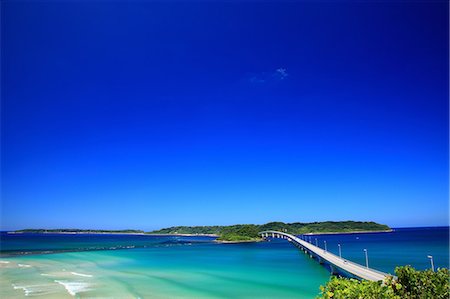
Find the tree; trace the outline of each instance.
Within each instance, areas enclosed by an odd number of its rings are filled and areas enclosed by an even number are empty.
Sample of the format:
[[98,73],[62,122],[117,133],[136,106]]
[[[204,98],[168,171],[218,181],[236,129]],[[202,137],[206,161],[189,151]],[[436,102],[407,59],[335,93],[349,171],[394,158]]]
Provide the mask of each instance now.
[[412,299],[426,299],[430,298],[437,299],[448,299],[450,296],[450,287],[449,283],[450,279],[449,269],[445,268],[441,268],[434,272],[430,270],[419,271],[410,266],[397,267],[395,271],[397,278],[389,277],[383,283],[370,281],[361,281],[354,279],[341,278],[333,277],[325,286],[321,286],[321,295],[317,298],[328,299],[360,299],[364,298],[383,299],[401,299],[405,298]]

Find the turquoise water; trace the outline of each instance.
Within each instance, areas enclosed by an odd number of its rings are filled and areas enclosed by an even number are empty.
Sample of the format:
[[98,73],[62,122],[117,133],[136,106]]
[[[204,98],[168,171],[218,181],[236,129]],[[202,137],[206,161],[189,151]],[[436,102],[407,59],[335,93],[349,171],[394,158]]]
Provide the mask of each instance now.
[[[146,236],[110,235],[8,235],[2,234],[0,292],[0,298],[21,298],[27,295],[45,298],[258,298],[313,298],[319,294],[319,286],[325,283],[330,277],[327,269],[308,257],[285,240],[273,240],[268,242],[241,244],[219,244],[212,242],[212,238],[200,237],[184,238]],[[432,254],[438,266],[448,266],[448,228],[433,229],[402,230],[384,234],[366,234],[317,236],[319,244],[327,239],[328,250],[333,251],[337,242],[341,243],[343,254],[346,258],[363,263],[362,248],[368,248],[371,267],[391,273],[397,264],[411,264],[419,268],[430,267],[426,254]],[[50,254],[30,254],[28,253],[54,252]],[[99,250],[106,248],[112,249],[125,248],[118,250]]]

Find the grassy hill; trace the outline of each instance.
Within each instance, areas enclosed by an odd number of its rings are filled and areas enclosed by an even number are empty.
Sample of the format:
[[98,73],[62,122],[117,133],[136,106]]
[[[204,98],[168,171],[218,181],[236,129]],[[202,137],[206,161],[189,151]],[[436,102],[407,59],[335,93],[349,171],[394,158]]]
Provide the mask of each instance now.
[[[336,233],[374,231],[390,231],[389,227],[385,225],[372,222],[344,221],[336,222],[328,221],[324,222],[303,223],[299,222],[292,223],[272,222],[261,225],[249,224],[244,224],[225,226],[176,226],[148,232],[145,234],[183,234],[206,235],[218,235],[218,241],[228,241],[235,242],[252,241],[261,240],[257,232],[272,230],[286,232],[294,235],[312,233]],[[105,230],[83,229],[26,229],[15,231],[17,233],[120,233],[124,234],[129,233],[141,234],[145,232],[141,230]]]
[[259,239],[258,232],[262,231],[271,230],[281,231],[293,234],[320,233],[343,233],[348,232],[381,231],[391,231],[387,225],[380,224],[373,222],[345,221],[336,222],[330,221],[325,222],[302,223],[298,222],[294,223],[272,222],[261,225],[247,224],[224,226],[179,226],[166,228],[150,232],[148,234],[213,234],[219,236],[218,240],[227,241],[247,241]]

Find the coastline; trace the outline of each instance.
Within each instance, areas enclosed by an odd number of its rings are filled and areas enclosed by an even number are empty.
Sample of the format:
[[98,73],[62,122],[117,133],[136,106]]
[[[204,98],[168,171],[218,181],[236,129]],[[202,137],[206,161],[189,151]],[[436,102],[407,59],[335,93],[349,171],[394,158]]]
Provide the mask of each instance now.
[[218,235],[212,234],[164,234],[142,233],[136,233],[114,232],[43,232],[22,232],[8,231],[5,233],[10,234],[66,234],[73,235],[80,234],[101,235],[136,235],[157,236],[203,236],[214,237],[218,237]]
[[71,235],[80,234],[90,234],[95,235],[93,234],[102,235],[106,235],[110,234],[115,235],[148,235],[144,233],[124,233],[116,232],[118,233],[112,232],[13,232],[15,231],[9,232],[8,230],[7,234],[67,234]]
[[367,231],[357,231],[339,232],[324,232],[310,233],[306,233],[302,235],[320,235],[339,234],[350,234],[369,233],[387,233],[392,232],[395,230],[393,229],[390,229],[388,230]]
[[160,236],[200,236],[215,237],[219,237],[219,235],[213,234],[177,234],[173,233],[163,234],[149,233],[145,233],[145,235]]
[[214,240],[215,243],[224,244],[231,244],[248,243],[254,243],[261,242],[265,241],[265,240],[261,238],[260,240],[238,240],[234,241],[220,240]]
[[[43,232],[25,232],[7,231],[6,234],[58,234],[75,235],[79,234],[102,235],[135,235],[158,236],[176,236],[183,237],[181,236],[192,237],[198,236],[213,237],[220,237],[216,234],[183,234],[169,233],[165,234],[149,233],[136,233],[114,232]],[[371,233],[386,233],[393,232],[395,229],[390,229],[388,230],[364,231],[356,231],[334,232],[313,232],[301,234],[294,234],[297,235],[320,235],[343,234],[348,234]],[[257,240],[253,240],[231,241],[220,241],[216,240],[216,242],[230,243],[253,242],[260,242]]]

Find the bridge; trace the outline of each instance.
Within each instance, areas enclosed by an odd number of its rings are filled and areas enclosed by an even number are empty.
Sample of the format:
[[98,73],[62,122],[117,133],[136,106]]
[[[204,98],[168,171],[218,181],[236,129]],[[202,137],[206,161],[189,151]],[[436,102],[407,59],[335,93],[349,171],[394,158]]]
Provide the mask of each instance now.
[[312,258],[316,258],[320,264],[327,262],[330,266],[332,274],[336,274],[340,270],[348,273],[358,278],[373,281],[382,281],[387,277],[392,275],[372,269],[350,261],[335,255],[326,250],[312,244],[293,235],[276,231],[265,231],[258,233],[263,237],[268,237],[286,239],[307,254]]

